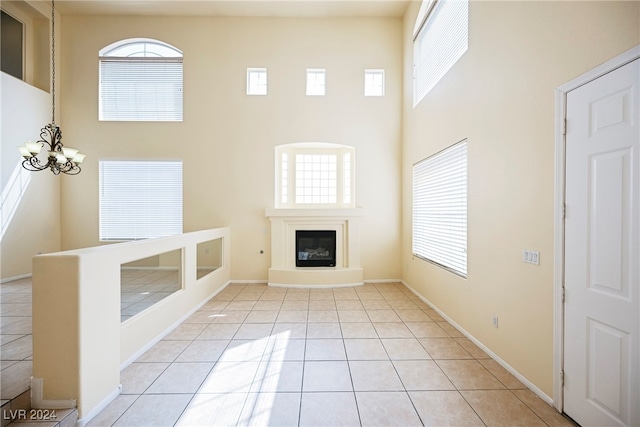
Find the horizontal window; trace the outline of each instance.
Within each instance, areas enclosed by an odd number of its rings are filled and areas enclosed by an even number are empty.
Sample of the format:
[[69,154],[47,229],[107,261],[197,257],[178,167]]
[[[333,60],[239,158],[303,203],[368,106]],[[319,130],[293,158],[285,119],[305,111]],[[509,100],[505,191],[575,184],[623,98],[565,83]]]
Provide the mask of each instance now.
[[100,240],[135,240],[168,236],[182,233],[183,206],[182,165],[182,161],[126,161],[104,160],[99,162],[100,214]]

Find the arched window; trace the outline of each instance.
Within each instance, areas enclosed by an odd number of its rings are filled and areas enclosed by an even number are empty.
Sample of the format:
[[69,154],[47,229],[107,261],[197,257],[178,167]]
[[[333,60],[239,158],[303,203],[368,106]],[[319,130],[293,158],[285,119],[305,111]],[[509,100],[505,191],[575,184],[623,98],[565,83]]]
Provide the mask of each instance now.
[[100,121],[183,121],[183,58],[182,51],[170,45],[157,40],[147,39],[127,39],[112,44],[100,50],[99,54],[100,70],[99,96],[100,100],[99,117]]
[[275,207],[280,208],[355,208],[355,149],[349,146],[327,143],[293,143],[276,147],[276,193]]

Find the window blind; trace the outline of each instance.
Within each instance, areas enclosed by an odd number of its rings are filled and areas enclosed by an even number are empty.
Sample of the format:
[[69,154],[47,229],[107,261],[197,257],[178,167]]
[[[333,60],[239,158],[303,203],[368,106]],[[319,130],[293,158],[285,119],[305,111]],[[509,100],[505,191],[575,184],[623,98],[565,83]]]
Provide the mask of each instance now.
[[100,240],[134,240],[167,236],[182,233],[182,161],[118,161],[106,160],[99,162],[100,212],[99,226],[100,230]]
[[414,41],[414,107],[418,104],[424,97],[439,81],[468,49],[468,0],[438,0],[427,18],[425,23],[419,31]]
[[105,121],[183,121],[183,67],[182,58],[100,58],[100,104],[99,119]]
[[418,163],[413,166],[413,254],[419,257],[437,264],[466,278],[467,273],[467,141],[464,140]]

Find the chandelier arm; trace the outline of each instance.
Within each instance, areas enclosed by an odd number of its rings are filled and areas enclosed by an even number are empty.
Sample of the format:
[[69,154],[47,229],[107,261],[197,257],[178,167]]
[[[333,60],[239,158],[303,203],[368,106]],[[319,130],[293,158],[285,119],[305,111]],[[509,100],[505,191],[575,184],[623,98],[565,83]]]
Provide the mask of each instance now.
[[46,169],[49,168],[49,163],[45,164],[40,164],[40,160],[36,157],[35,156],[28,159],[23,160],[22,165],[24,168],[30,171],[41,171]]

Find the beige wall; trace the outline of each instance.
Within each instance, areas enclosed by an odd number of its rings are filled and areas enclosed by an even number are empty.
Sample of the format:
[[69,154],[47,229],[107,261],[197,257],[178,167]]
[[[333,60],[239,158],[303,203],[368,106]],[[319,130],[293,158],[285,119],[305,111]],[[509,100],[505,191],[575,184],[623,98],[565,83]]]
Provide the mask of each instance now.
[[[30,274],[32,257],[39,253],[53,252],[60,250],[60,180],[68,178],[54,176],[49,171],[37,172],[24,172],[21,166],[22,158],[17,150],[18,146],[29,140],[36,141],[39,137],[40,129],[51,120],[51,98],[49,94],[5,73],[0,73],[1,100],[0,171],[0,192],[2,196],[2,209],[0,229],[0,280],[6,280]],[[22,181],[16,180],[16,176],[22,176]]]
[[[263,210],[274,205],[274,147],[289,142],[320,141],[356,146],[357,205],[366,208],[367,215],[364,221],[362,262],[367,279],[400,278],[400,182],[402,23],[400,19],[336,18],[314,19],[180,17],[122,17],[64,16],[62,44],[63,55],[62,110],[66,142],[87,154],[81,179],[65,181],[62,190],[62,214],[63,248],[67,249],[98,245],[98,160],[122,158],[180,159],[184,160],[184,232],[227,225],[232,229],[232,279],[266,280],[270,259],[269,222]],[[131,37],[151,37],[171,44],[184,51],[184,121],[180,123],[98,122],[98,51],[108,44]],[[363,97],[364,68],[385,68],[387,96],[381,98]],[[246,95],[246,67],[268,67],[269,96],[264,97]],[[327,97],[309,97],[305,94],[305,68],[327,68]]]
[[40,129],[51,121],[51,96],[45,91],[50,88],[49,57],[49,21],[46,17],[50,10],[43,2],[2,2],[2,8],[25,24],[25,82],[1,72],[0,93],[1,102],[0,169],[0,192],[2,196],[2,207],[0,235],[0,281],[31,274],[31,260],[35,254],[60,251],[60,182],[65,177],[56,177],[47,172],[27,173],[23,182],[28,182],[27,186],[19,190],[20,184],[12,179],[19,170],[22,159],[16,147],[30,140],[35,141],[39,139]]
[[[469,50],[416,108],[412,108],[412,32],[419,4],[412,4],[405,15],[404,26],[403,179],[403,278],[452,319],[548,395],[552,396],[554,145],[554,88],[640,43],[640,2],[477,2],[470,3]],[[464,138],[468,138],[468,277],[465,281],[411,255],[411,178],[412,164]],[[523,249],[540,250],[541,266],[522,263]],[[492,328],[492,315],[499,315],[499,329]]]

